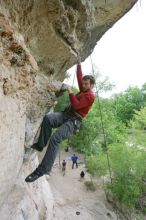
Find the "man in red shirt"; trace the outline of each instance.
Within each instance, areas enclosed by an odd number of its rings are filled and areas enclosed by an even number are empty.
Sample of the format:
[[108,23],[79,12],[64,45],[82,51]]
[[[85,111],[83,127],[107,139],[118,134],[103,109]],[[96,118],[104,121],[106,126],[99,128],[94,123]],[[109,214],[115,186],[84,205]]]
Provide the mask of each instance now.
[[[69,93],[70,105],[62,112],[47,113],[44,117],[43,121],[42,121],[40,134],[38,140],[38,142],[32,145],[31,148],[36,150],[38,151],[42,151],[43,149],[47,144],[47,143],[49,139],[49,142],[47,150],[45,155],[40,165],[35,169],[33,173],[26,177],[25,181],[28,182],[32,182],[44,175],[49,175],[49,172],[50,173],[58,151],[60,146],[61,141],[69,137],[75,130],[79,129],[83,118],[86,116],[93,103],[95,99],[95,95],[92,91],[92,89],[95,83],[95,81],[94,77],[90,75],[86,75],[82,78],[82,73],[81,64],[77,64],[77,77],[79,89],[79,92],[76,96],[68,85],[66,89]],[[52,132],[52,128],[58,128],[53,134],[51,137]]]

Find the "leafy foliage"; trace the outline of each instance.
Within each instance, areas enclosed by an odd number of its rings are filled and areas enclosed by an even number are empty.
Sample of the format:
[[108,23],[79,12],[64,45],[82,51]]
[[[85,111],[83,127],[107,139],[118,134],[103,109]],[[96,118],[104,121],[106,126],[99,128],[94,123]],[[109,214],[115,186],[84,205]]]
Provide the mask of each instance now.
[[108,183],[108,186],[111,190],[121,202],[125,204],[130,208],[132,208],[136,203],[139,199],[145,187],[142,178],[145,174],[146,158],[146,154],[142,151],[139,150],[136,146],[130,147],[123,144],[120,144],[116,145],[110,146],[109,153],[111,162],[111,166],[113,174],[113,183]]
[[135,110],[140,110],[141,107],[145,105],[145,95],[142,90],[137,87],[131,87],[128,89],[123,93],[121,93],[117,95],[116,94],[114,98],[115,100],[115,104],[116,108],[117,118],[123,122],[127,125],[127,124],[132,118]]

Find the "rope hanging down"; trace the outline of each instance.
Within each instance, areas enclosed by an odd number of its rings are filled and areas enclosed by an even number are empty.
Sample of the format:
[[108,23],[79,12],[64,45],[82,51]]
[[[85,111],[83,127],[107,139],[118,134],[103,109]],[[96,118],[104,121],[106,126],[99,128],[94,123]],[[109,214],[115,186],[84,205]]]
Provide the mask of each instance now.
[[[105,129],[104,130],[103,116],[102,114],[100,102],[98,90],[96,83],[95,84],[96,91],[98,103],[100,115],[101,124],[102,130],[104,141],[104,148],[106,153],[107,159],[108,169],[109,171],[111,184],[113,185],[111,170],[110,161],[109,159],[108,148],[106,140]],[[115,203],[115,199],[113,202],[115,211],[116,212],[116,216],[117,220],[119,219],[118,214],[117,208]],[[93,65],[92,58],[90,54],[90,59],[91,63],[92,71],[93,76],[95,77]]]
[[[108,168],[110,176],[110,180],[112,184],[112,180],[111,169],[109,157],[107,144],[106,139],[104,126],[102,113],[101,108],[100,101],[99,97],[98,90],[96,83],[95,84],[96,92],[98,103],[100,115],[101,124],[103,136],[104,142],[104,147],[106,154],[107,158]],[[93,65],[92,59],[90,54],[90,58],[92,70],[92,75],[95,77]],[[72,86],[73,87],[75,79],[75,72],[74,74]],[[78,61],[80,61],[80,57],[78,55]],[[60,162],[60,156],[59,158],[59,164]],[[60,155],[60,152],[59,153]]]
[[[101,124],[102,130],[104,141],[104,148],[106,153],[107,159],[108,168],[110,177],[111,184],[113,184],[112,179],[111,169],[109,157],[107,144],[106,139],[105,131],[104,126],[102,113],[101,108],[100,101],[99,97],[98,90],[96,83],[95,84],[96,92],[98,103],[100,115]],[[93,65],[92,58],[90,54],[90,58],[92,70],[92,74],[94,77],[95,78],[94,70]],[[117,208],[116,207],[115,203],[114,203],[116,214],[117,220],[119,219],[118,216]],[[72,87],[74,86],[75,76],[75,72],[74,74],[72,86]],[[80,63],[80,57],[78,54],[78,63]]]
[[[110,180],[112,184],[112,180],[111,169],[109,157],[107,144],[106,139],[105,131],[104,126],[102,113],[101,108],[100,101],[99,97],[98,90],[96,83],[95,84],[96,93],[97,97],[98,103],[100,115],[101,124],[103,136],[104,142],[104,147],[106,154],[107,158],[108,168],[110,176]],[[92,70],[92,74],[94,77],[95,78],[94,70],[93,65],[92,59],[90,54],[90,58]]]
[[[111,169],[109,157],[107,144],[106,139],[105,131],[104,126],[102,113],[101,108],[100,101],[99,97],[98,90],[96,83],[95,84],[96,93],[97,97],[98,103],[100,115],[101,124],[103,136],[104,142],[104,148],[106,153],[107,159],[108,168],[110,176],[110,180],[112,184],[112,180]],[[93,65],[92,58],[90,54],[90,58],[92,70],[92,74],[94,77],[95,78],[94,70]],[[75,72],[74,74],[72,86],[73,87],[75,79]],[[80,61],[81,60],[79,54],[78,56],[78,64]]]

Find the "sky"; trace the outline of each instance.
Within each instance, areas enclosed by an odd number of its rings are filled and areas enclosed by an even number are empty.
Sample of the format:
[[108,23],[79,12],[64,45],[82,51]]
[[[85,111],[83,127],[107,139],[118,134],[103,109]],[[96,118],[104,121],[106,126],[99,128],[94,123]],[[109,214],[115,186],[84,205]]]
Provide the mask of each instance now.
[[[130,86],[140,86],[146,82],[146,0],[139,0],[137,4],[123,17],[110,29],[104,34],[100,41],[98,41],[91,56],[94,66],[96,66],[100,73],[104,76],[108,76],[110,82],[117,86],[113,89],[112,93],[110,92],[102,95],[107,97],[113,93],[117,93],[123,91]],[[89,56],[82,64],[83,74],[85,75],[91,73],[91,64]],[[75,66],[68,70],[71,77],[67,80],[64,81],[72,86],[73,76],[76,68]],[[77,82],[75,81],[74,85],[76,86]]]

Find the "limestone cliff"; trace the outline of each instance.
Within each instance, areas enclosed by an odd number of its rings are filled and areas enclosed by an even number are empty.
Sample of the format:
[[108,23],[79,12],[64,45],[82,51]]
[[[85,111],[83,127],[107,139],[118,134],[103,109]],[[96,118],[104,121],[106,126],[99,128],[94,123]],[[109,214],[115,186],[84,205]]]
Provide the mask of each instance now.
[[56,98],[55,93],[61,88],[61,82],[65,77],[65,73],[67,69],[76,63],[77,52],[81,55],[82,60],[89,56],[97,42],[108,29],[120,18],[131,9],[137,0],[28,0],[0,0],[0,122],[0,199],[0,215],[2,220],[9,219],[50,219],[53,202],[48,202],[47,199],[52,196],[49,186],[44,177],[38,182],[28,186],[24,182],[24,175],[33,170],[33,166],[37,163],[37,156],[27,164],[23,163],[24,146],[28,147],[32,144],[37,131],[41,122],[42,118],[46,111],[49,111]]

